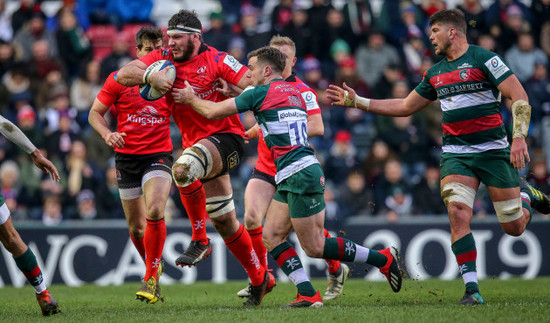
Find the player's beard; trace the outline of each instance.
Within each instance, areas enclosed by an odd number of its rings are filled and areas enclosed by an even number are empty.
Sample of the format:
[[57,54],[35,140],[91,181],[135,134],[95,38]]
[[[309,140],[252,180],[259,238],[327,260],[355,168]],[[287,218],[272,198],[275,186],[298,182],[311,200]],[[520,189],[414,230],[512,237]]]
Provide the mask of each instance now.
[[184,50],[182,52],[181,56],[177,57],[174,57],[174,61],[179,62],[185,62],[190,60],[194,52],[195,48],[194,44],[192,39],[190,38],[187,43]]
[[436,54],[439,55],[446,56],[448,50],[451,44],[450,40],[447,39],[443,44],[439,45],[438,46],[438,51],[436,51]]

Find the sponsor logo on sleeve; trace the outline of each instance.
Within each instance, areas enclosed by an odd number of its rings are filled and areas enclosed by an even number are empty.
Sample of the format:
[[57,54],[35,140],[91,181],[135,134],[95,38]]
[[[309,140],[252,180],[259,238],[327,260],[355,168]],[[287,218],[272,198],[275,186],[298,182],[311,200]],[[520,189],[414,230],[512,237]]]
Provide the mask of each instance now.
[[319,109],[319,106],[317,102],[315,94],[311,91],[309,91],[301,93],[302,97],[304,100],[306,104],[306,107],[307,111],[313,110],[315,109]]
[[488,60],[484,63],[485,65],[496,80],[497,79],[499,78],[507,72],[509,71],[509,68],[504,63],[498,56],[494,56]]
[[226,55],[223,61],[223,63],[230,67],[235,73],[239,72],[242,67],[242,64],[232,56],[228,54],[229,55]]

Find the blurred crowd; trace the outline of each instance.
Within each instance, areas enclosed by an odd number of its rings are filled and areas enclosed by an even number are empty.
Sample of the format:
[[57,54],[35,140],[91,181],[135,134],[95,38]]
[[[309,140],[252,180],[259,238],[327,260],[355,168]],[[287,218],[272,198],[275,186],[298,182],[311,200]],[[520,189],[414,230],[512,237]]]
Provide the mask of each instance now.
[[[208,13],[203,32],[204,41],[219,50],[229,52],[245,65],[248,51],[267,45],[274,34],[292,37],[297,47],[295,73],[317,92],[325,127],[325,136],[310,139],[326,174],[327,228],[338,228],[347,218],[357,216],[381,216],[392,222],[409,215],[445,215],[446,211],[439,194],[439,159],[441,152],[441,110],[437,102],[411,117],[393,118],[376,116],[360,110],[330,106],[325,93],[328,84],[345,82],[362,96],[374,98],[403,98],[421,81],[423,72],[441,58],[434,55],[429,39],[428,17],[437,10],[450,7],[444,0],[344,0],[340,1],[320,0],[243,1],[219,0],[219,9]],[[66,219],[124,219],[118,195],[116,173],[112,151],[87,123],[88,112],[106,77],[135,57],[133,34],[143,25],[166,26],[167,22],[151,20],[152,0],[117,1],[85,0],[64,1],[57,13],[49,16],[43,13],[41,0],[21,0],[19,9],[8,15],[5,0],[0,0],[0,114],[17,124],[59,169],[62,180],[56,184],[36,169],[23,151],[0,135],[0,174],[1,192],[15,220],[36,220],[48,225],[55,225]],[[533,109],[529,140],[531,163],[520,174],[546,193],[550,192],[550,82],[548,61],[550,53],[550,0],[496,0],[486,5],[478,0],[465,0],[452,3],[466,14],[469,42],[501,54],[525,87]],[[232,176],[238,214],[242,216],[244,189],[255,163],[257,142],[251,140],[246,146],[246,158]],[[494,213],[486,188],[481,187],[474,206],[474,214],[478,217]],[[184,211],[175,187],[167,208],[166,218],[185,217]],[[181,146],[178,128],[173,127],[172,138],[175,147]],[[254,123],[253,116],[245,114],[241,118],[246,128]],[[511,115],[503,108],[503,119],[511,131]],[[174,154],[178,156],[182,148],[176,148]]]

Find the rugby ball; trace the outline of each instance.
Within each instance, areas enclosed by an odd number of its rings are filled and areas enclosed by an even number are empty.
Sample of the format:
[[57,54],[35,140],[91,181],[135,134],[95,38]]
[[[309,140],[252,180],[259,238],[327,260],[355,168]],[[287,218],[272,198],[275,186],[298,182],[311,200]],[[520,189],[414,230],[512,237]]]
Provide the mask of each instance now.
[[[145,71],[146,75],[155,72],[163,70],[168,68],[169,69],[166,73],[167,78],[174,82],[176,75],[176,70],[174,65],[171,61],[167,60],[158,60],[147,67]],[[148,82],[139,86],[139,90],[140,96],[144,99],[149,101],[153,101],[158,99],[164,96],[168,91],[164,92],[161,92],[153,88]]]

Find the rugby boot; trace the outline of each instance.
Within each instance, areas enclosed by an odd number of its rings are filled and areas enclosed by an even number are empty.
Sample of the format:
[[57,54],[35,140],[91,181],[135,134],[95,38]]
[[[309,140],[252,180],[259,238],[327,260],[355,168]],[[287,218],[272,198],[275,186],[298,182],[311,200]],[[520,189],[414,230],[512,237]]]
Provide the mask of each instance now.
[[341,262],[339,269],[333,274],[329,273],[328,278],[328,284],[322,300],[333,300],[337,298],[342,294],[345,281],[346,281],[350,273],[350,268],[345,264]]
[[460,305],[471,305],[473,306],[478,305],[482,305],[485,303],[483,298],[482,297],[479,292],[475,291],[467,290],[464,295],[462,299],[457,303]]
[[159,284],[160,278],[163,272],[164,268],[164,260],[161,260],[158,267],[157,274],[156,283],[157,283],[156,287],[155,296],[162,302],[164,302],[164,298],[165,297],[161,296],[161,288]]
[[[197,264],[201,261],[209,256],[211,252],[211,246],[210,239],[205,240],[192,240],[186,251],[179,256],[176,260],[176,265],[183,266],[181,267],[188,266],[193,266]],[[206,244],[202,243],[205,242]]]
[[298,293],[294,301],[286,305],[281,307],[281,309],[299,308],[303,308],[307,307],[312,308],[319,308],[323,307],[323,303],[319,293],[319,291],[317,291],[315,295],[310,297],[301,295]]
[[380,272],[385,275],[391,287],[394,292],[398,292],[401,288],[402,284],[402,276],[398,264],[397,260],[392,254],[390,248],[385,248],[387,249],[379,250],[379,252],[385,255],[388,260],[385,266],[379,268]]
[[247,300],[242,304],[246,307],[251,306],[260,306],[263,298],[268,292],[267,290],[270,282],[270,276],[273,276],[267,271],[265,271],[264,279],[262,283],[258,286],[250,285],[249,290],[250,294]]
[[529,184],[524,180],[520,180],[520,190],[526,193],[530,198],[531,205],[534,209],[540,213],[545,214],[550,214],[550,201],[546,194],[535,188]]
[[[269,283],[267,289],[267,293],[271,292],[272,290],[276,285],[276,281],[274,276],[271,272],[271,270],[268,270],[269,276]],[[242,298],[249,297],[250,295],[251,284],[248,285],[248,286],[240,290],[237,294],[237,296]]]
[[58,304],[52,296],[48,290],[44,290],[41,294],[36,294],[36,298],[41,309],[42,314],[43,316],[47,316],[54,315],[60,313],[60,310]]
[[157,296],[157,282],[155,278],[156,277],[151,276],[147,281],[145,281],[140,289],[136,294],[136,299],[145,302],[149,304],[153,304],[157,302],[159,299]]

